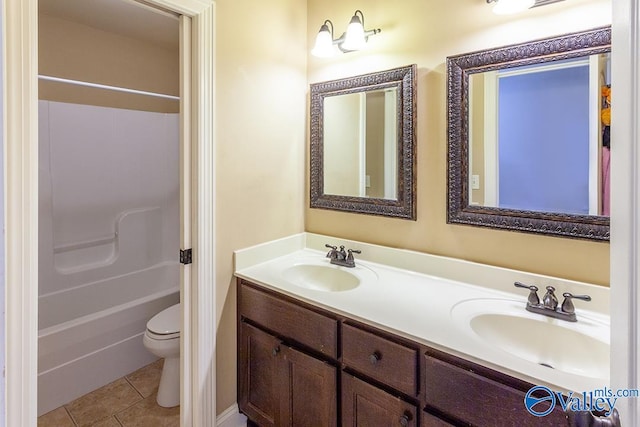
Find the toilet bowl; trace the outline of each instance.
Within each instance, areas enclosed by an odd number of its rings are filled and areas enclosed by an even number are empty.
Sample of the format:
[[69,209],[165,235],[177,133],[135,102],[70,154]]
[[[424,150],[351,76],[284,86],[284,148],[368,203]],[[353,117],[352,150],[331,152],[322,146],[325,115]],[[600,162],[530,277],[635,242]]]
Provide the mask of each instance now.
[[154,316],[147,323],[147,327],[143,339],[144,346],[153,354],[164,359],[164,363],[157,395],[157,404],[163,407],[173,407],[179,405],[180,399],[180,303],[167,308]]

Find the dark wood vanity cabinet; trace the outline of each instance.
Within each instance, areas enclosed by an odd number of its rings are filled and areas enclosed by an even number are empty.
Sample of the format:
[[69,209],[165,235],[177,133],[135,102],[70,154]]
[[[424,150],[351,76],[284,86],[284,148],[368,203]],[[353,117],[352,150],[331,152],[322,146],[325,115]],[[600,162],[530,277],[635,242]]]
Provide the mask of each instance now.
[[347,427],[396,426],[408,426],[413,427],[417,426],[417,410],[416,406],[377,387],[355,377],[343,371],[342,376],[342,426]]
[[405,346],[373,332],[367,331],[343,322],[342,327],[342,361],[345,367],[350,368],[366,376],[382,383],[408,396],[415,397],[418,392],[418,362],[419,348]]
[[343,371],[341,377],[342,392],[341,399],[342,427],[395,426],[417,426],[418,414],[418,374],[419,352],[418,346],[405,345],[393,337],[344,319],[341,323],[341,345],[342,355],[341,359]]
[[[535,417],[528,412],[524,405],[525,394],[534,385],[440,351],[429,349],[424,353],[424,402],[426,407],[464,425],[502,427],[508,427],[516,425],[520,427],[555,426],[564,426],[568,425],[564,412],[558,406],[546,417]],[[537,410],[544,410],[541,405]]]
[[[242,285],[239,289],[239,311],[240,315],[238,341],[239,368],[238,373],[239,407],[254,424],[266,427],[334,427],[338,425],[337,404],[337,369],[330,359],[325,360],[310,355],[304,350],[334,353],[335,345],[327,345],[326,338],[330,342],[338,335],[334,319],[326,318],[327,323],[322,322],[321,314],[276,298],[253,287]],[[282,333],[283,331],[300,339],[299,345]],[[310,328],[303,334],[298,334],[299,329]],[[329,326],[329,330],[322,330],[322,323]],[[318,346],[308,348],[301,342]],[[313,320],[320,320],[320,325],[313,325]],[[319,327],[320,331],[312,332]]]
[[564,413],[558,407],[548,416],[538,418],[528,413],[524,405],[524,395],[533,385],[482,366],[343,317],[239,279],[238,298],[239,407],[254,425],[269,427],[273,426],[318,427],[328,426],[365,427],[419,426],[424,427],[463,426],[491,427],[508,426],[568,426]]
[[239,405],[249,418],[263,426],[275,426],[280,425],[280,411],[277,394],[279,365],[276,352],[280,351],[281,343],[278,339],[264,332],[245,323],[241,323],[239,337],[239,364],[242,368],[239,372]]

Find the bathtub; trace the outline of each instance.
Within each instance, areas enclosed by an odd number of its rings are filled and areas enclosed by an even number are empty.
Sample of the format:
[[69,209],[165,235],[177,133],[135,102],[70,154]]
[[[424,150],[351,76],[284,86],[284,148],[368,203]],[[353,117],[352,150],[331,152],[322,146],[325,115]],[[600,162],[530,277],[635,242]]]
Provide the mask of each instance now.
[[155,360],[154,356],[143,347],[142,339],[147,321],[154,315],[169,306],[179,302],[179,263],[172,261],[158,263],[151,267],[39,296],[38,373],[38,415],[43,414],[121,377]]

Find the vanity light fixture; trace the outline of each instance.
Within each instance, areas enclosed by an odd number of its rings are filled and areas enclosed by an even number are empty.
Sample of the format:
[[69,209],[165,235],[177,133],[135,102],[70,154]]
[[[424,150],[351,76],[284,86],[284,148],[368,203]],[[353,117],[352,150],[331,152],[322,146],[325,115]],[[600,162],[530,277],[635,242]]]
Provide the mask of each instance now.
[[340,51],[345,53],[364,49],[369,36],[381,33],[380,29],[365,30],[364,25],[364,17],[362,11],[356,10],[350,21],[346,32],[338,39],[333,39],[334,28],[333,23],[329,20],[325,20],[318,33],[314,47],[311,52],[314,56],[321,57],[328,57],[333,56],[336,52],[335,46],[337,45]]

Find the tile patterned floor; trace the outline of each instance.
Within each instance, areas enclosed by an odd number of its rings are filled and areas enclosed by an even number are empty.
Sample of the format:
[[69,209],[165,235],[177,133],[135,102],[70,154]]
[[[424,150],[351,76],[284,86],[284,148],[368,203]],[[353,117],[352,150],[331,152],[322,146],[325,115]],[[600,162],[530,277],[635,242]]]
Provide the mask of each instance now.
[[38,427],[170,427],[179,426],[179,406],[172,408],[162,408],[156,404],[156,395],[163,362],[161,359],[105,386],[79,398],[38,418]]

